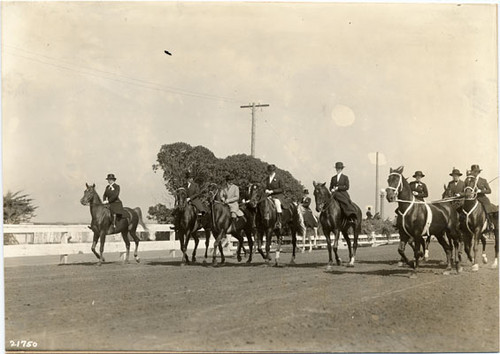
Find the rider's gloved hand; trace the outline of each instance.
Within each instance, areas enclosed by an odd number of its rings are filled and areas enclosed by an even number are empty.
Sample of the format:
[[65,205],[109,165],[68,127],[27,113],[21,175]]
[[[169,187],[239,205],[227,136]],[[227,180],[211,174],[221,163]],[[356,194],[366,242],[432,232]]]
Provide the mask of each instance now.
[[418,195],[418,192],[416,191],[411,192],[414,194],[412,195]]

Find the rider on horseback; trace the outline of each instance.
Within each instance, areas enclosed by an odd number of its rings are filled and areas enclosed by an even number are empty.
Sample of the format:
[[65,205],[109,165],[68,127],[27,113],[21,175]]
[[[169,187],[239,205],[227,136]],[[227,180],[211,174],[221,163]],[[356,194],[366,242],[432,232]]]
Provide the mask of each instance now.
[[273,200],[275,204],[277,213],[277,227],[279,228],[281,227],[282,205],[284,196],[283,191],[283,184],[280,178],[276,176],[276,166],[273,164],[267,166],[268,176],[264,179],[263,184],[265,186],[265,190],[266,196],[270,196]]
[[416,171],[413,177],[416,180],[409,183],[412,193],[415,197],[416,200],[424,202],[424,198],[428,197],[428,191],[427,187],[425,183],[421,182],[421,179],[426,176],[421,172],[423,171]]
[[231,225],[233,230],[236,230],[236,222],[237,218],[243,216],[243,212],[239,208],[239,187],[233,183],[234,178],[229,172],[225,177],[225,186],[220,190],[219,195],[220,200],[224,203],[230,207],[232,221]]
[[187,194],[187,202],[193,204],[202,217],[204,215],[209,212],[206,206],[205,206],[200,198],[201,192],[199,185],[195,182],[192,176],[188,170],[185,175],[187,182],[186,188]]
[[113,217],[113,226],[116,230],[116,220],[121,218],[124,213],[123,204],[119,198],[120,190],[120,186],[115,183],[116,177],[112,174],[108,174],[106,179],[108,183],[108,186],[106,186],[103,196],[103,204],[107,204],[111,213]]
[[331,178],[330,189],[332,195],[339,203],[343,213],[345,217],[347,217],[348,222],[355,224],[357,219],[356,210],[352,203],[352,202],[348,193],[349,185],[349,177],[342,173],[344,166],[342,162],[336,162],[335,167],[337,174]]
[[487,216],[488,224],[490,229],[494,229],[491,225],[493,215],[492,214],[498,212],[498,207],[492,204],[486,194],[490,194],[491,190],[489,185],[486,179],[479,177],[479,173],[482,171],[477,164],[471,166],[470,174],[477,178],[476,188],[477,186],[477,199],[483,207]]
[[460,177],[462,174],[458,169],[454,168],[453,168],[452,172],[448,175],[452,176],[453,180],[449,182],[442,196],[443,199],[447,196],[454,196],[456,197],[461,196],[464,191],[465,186],[464,181],[461,180]]

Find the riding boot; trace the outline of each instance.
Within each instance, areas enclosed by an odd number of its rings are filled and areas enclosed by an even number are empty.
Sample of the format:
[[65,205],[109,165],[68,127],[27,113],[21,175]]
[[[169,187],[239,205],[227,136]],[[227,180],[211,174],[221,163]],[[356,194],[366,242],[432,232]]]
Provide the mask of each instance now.
[[281,223],[282,217],[281,219],[282,213],[277,213],[277,221],[276,226],[277,228],[281,228],[282,224]]
[[117,214],[113,214],[113,226],[115,230],[116,228],[116,222]]
[[231,228],[232,232],[236,233],[236,227],[237,227],[236,225],[237,219],[236,217],[232,217],[231,224]]

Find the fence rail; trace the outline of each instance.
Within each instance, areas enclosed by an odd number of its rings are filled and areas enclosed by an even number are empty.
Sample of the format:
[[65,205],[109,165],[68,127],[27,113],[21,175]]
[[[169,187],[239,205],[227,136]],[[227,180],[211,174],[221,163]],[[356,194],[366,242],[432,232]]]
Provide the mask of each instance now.
[[[3,228],[4,236],[9,233],[14,239],[14,244],[4,245],[4,257],[23,257],[36,256],[59,255],[61,263],[66,263],[69,255],[91,253],[90,245],[94,233],[84,224],[72,225],[31,225],[27,224],[15,225],[6,224]],[[147,224],[148,231],[139,226],[138,232],[142,236],[139,251],[165,251],[167,255],[175,255],[176,251],[180,250],[180,244],[175,238],[175,233],[171,224]],[[393,234],[388,237],[381,235],[360,235],[358,241],[359,246],[369,246],[373,247],[399,241],[399,234]],[[106,253],[119,252],[122,257],[125,253],[125,247],[120,234],[107,236],[105,249]],[[323,248],[327,246],[326,237],[321,235],[315,239],[311,236],[314,248]],[[231,236],[227,250],[229,254],[237,245],[237,240]],[[291,236],[285,236],[283,247],[285,251],[291,247]],[[200,231],[200,238],[199,249],[205,249],[204,234]],[[297,236],[297,247],[304,248],[304,241],[301,236]],[[347,248],[346,244],[342,237],[338,248]],[[194,248],[194,242],[192,239],[188,245],[189,250]],[[209,248],[213,247],[214,240],[210,239]],[[311,246],[306,242],[305,247]],[[246,237],[244,246],[247,246]],[[131,250],[134,247],[132,243]]]

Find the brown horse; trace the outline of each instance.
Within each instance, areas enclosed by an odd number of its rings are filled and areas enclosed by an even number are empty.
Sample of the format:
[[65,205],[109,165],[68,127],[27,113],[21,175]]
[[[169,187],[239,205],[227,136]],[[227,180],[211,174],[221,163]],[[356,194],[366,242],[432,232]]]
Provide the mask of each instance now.
[[[458,215],[451,201],[437,204],[436,205],[415,200],[408,182],[402,175],[404,167],[402,166],[394,170],[391,167],[388,179],[387,198],[389,202],[398,202],[398,211],[397,225],[400,236],[400,243],[398,251],[404,262],[413,268],[415,277],[418,268],[419,260],[423,255],[421,249],[425,249],[424,235],[434,235],[445,251],[447,259],[447,265],[444,274],[448,274],[452,267],[452,263],[455,262],[457,273],[462,271],[460,263],[460,248],[462,244],[461,235],[458,228]],[[412,245],[414,252],[414,261],[410,262],[404,252],[407,242]],[[449,245],[444,236],[445,234],[454,241]],[[453,250],[455,250],[454,258],[452,256]]]
[[[83,196],[80,201],[83,206],[90,205],[91,221],[91,228],[94,234],[91,248],[93,252],[99,260],[99,266],[105,261],[103,254],[106,235],[120,233],[126,245],[126,256],[124,262],[129,263],[130,242],[127,234],[131,235],[135,243],[134,258],[139,264],[140,260],[138,252],[139,239],[136,234],[137,227],[139,223],[146,231],[147,227],[143,222],[141,209],[137,207],[133,209],[125,207],[124,209],[126,213],[122,218],[116,221],[116,228],[114,228],[111,213],[108,206],[103,204],[95,189],[95,184],[90,185],[86,183],[86,188]],[[100,239],[100,253],[95,252],[96,244]]]
[[[478,262],[478,244],[481,239],[483,246],[483,263],[487,263],[485,251],[486,240],[484,233],[487,228],[487,216],[484,209],[477,199],[477,183],[478,179],[473,175],[468,173],[465,182],[465,198],[462,210],[463,215],[460,220],[461,229],[465,236],[465,250],[468,256],[469,260],[473,263],[472,267],[472,271],[478,271],[479,267]],[[492,220],[494,228],[495,244],[495,260],[491,268],[498,267],[498,213],[492,215]],[[470,253],[472,248],[473,255]]]
[[[353,203],[355,207],[357,216],[355,224],[350,223],[343,215],[338,201],[333,198],[325,183],[317,183],[313,181],[314,189],[314,194],[316,205],[316,211],[320,213],[319,219],[327,241],[327,245],[329,256],[329,260],[327,269],[331,270],[333,265],[332,248],[330,233],[333,232],[335,237],[333,248],[337,265],[341,265],[341,260],[338,255],[338,243],[341,232],[348,246],[350,262],[346,266],[353,267],[355,262],[356,252],[358,245],[358,236],[361,230],[361,224],[362,216],[361,209],[357,205]],[[348,232],[352,228],[354,238],[352,247]]]
[[187,254],[187,249],[190,238],[193,237],[195,245],[192,255],[192,262],[196,263],[196,253],[199,242],[199,238],[197,232],[199,229],[204,228],[205,236],[208,240],[210,236],[210,216],[208,215],[198,218],[196,207],[187,201],[187,192],[185,188],[181,187],[175,191],[175,222],[174,220],[175,231],[180,243],[180,247],[183,254],[181,265],[190,264],[189,256]]
[[[257,250],[267,263],[271,261],[270,250],[273,232],[277,237],[277,247],[275,253],[275,265],[280,266],[279,262],[282,242],[283,238],[283,232],[282,225],[285,225],[290,231],[292,238],[292,255],[291,264],[295,263],[297,244],[297,232],[299,228],[297,206],[292,203],[287,207],[283,206],[281,225],[277,225],[277,212],[275,204],[271,197],[265,195],[265,187],[261,184],[255,184],[250,187],[252,192],[249,204],[256,205]],[[266,252],[262,252],[262,247],[264,234],[266,238]]]

